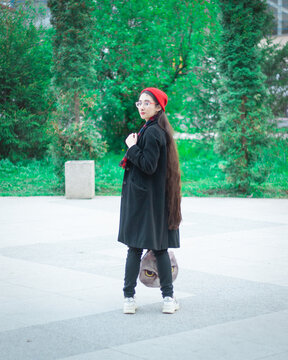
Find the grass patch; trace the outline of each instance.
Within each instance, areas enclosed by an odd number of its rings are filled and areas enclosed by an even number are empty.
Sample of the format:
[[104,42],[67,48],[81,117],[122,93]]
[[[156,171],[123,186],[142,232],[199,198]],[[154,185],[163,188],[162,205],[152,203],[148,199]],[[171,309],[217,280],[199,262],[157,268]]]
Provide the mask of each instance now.
[[43,160],[34,160],[19,162],[15,164],[6,159],[0,161],[0,196],[37,196],[61,195],[63,191],[55,173],[54,167],[51,161],[47,159]]
[[122,183],[124,171],[119,165],[119,163],[124,155],[124,151],[123,154],[107,153],[103,158],[99,160],[98,164],[96,166],[95,171],[96,195],[120,195],[121,193]]
[[218,165],[220,159],[217,154],[214,153],[213,148],[213,144],[202,140],[179,140],[177,142],[179,154],[182,184],[182,192],[183,196],[209,196],[207,190],[222,188],[225,181],[225,177]]
[[[225,179],[225,175],[221,168],[221,159],[218,154],[214,153],[212,141],[208,142],[203,140],[177,140],[179,153],[182,181],[182,196],[239,196]],[[55,173],[54,165],[50,159],[43,160],[33,160],[14,164],[7,160],[0,161],[0,196],[35,196],[64,195],[64,185],[60,183]],[[265,182],[259,186],[255,185],[253,191],[247,196],[274,198],[288,198],[288,184],[287,186],[288,172],[287,160],[288,152],[288,141],[282,138],[277,138],[271,148],[266,150],[261,156],[259,164],[266,163],[270,168],[270,173]],[[101,159],[97,162],[95,170],[96,195],[120,195],[123,176],[123,170],[118,165],[124,154],[124,152],[120,154],[108,153]]]
[[222,160],[220,156],[214,152],[214,145],[212,141],[209,142],[201,140],[181,140],[178,145],[182,178],[182,190],[183,196],[225,196],[277,198],[288,198],[288,166],[287,162],[288,152],[288,140],[282,137],[273,140],[272,147],[264,150],[259,159],[258,166],[267,165],[270,170],[266,181],[260,185],[252,184],[252,190],[250,194],[241,195],[228,183],[222,170]]

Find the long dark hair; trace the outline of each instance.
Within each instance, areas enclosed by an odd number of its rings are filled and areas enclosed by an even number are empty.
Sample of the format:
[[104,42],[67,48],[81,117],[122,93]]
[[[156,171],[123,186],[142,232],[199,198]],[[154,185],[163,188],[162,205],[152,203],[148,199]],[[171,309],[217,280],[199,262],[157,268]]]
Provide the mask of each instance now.
[[[173,129],[164,111],[160,110],[158,114],[158,125],[164,130],[166,134],[167,148],[167,161],[166,184],[166,196],[168,207],[168,227],[171,231],[179,228],[179,225],[182,219],[181,210],[181,179],[179,162],[179,158],[177,148],[175,141],[173,137]],[[153,98],[156,104],[159,104],[158,100],[152,93],[148,91],[143,91]]]

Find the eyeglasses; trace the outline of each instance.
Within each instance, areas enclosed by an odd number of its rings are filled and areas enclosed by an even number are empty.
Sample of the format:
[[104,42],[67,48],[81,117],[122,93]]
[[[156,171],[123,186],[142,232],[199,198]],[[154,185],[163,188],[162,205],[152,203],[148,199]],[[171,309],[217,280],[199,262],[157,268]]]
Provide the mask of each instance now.
[[147,107],[151,104],[156,104],[155,102],[151,102],[148,100],[143,101],[145,102],[139,101],[135,103],[135,104],[137,108],[141,107],[143,105],[145,107]]

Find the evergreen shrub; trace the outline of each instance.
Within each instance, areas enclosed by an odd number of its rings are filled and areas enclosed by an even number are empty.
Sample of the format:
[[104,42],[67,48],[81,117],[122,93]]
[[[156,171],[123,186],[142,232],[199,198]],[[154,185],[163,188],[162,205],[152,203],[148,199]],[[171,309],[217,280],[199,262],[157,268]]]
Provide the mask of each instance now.
[[261,50],[259,46],[260,41],[268,30],[271,18],[267,10],[267,2],[259,0],[252,1],[246,0],[239,2],[235,0],[219,0],[222,16],[222,25],[223,29],[219,57],[221,76],[221,91],[220,95],[221,107],[221,117],[217,124],[217,144],[216,148],[224,159],[223,168],[226,173],[228,181],[241,193],[248,193],[252,191],[252,186],[263,183],[268,174],[268,169],[263,162],[261,166],[257,163],[260,155],[269,144],[272,130],[269,121],[272,117],[267,100],[267,89],[265,85],[265,77],[261,68]]
[[51,75],[50,69],[52,56],[51,37],[51,31],[35,25],[35,17],[32,8],[22,8],[12,9],[2,7],[0,14],[0,135],[0,159],[7,158],[14,161],[34,157],[39,158],[43,157],[50,141],[48,133],[48,115],[53,103],[53,97],[49,91]]

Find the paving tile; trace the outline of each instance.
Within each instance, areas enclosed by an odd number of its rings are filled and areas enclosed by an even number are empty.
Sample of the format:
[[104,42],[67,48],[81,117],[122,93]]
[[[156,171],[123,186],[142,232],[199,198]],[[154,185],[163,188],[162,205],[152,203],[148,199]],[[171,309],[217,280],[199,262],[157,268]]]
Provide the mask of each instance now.
[[1,358],[7,360],[55,360],[66,356],[73,355],[85,352],[89,344],[73,337],[68,337],[60,336],[43,328],[36,327],[27,328],[20,332],[11,331],[3,332],[1,334],[0,349]]
[[261,316],[244,320],[211,326],[201,329],[179,333],[167,336],[158,336],[153,339],[122,345],[112,349],[137,356],[139,354],[146,359],[156,359],[159,354],[166,359],[172,359],[176,357],[184,360],[194,358],[198,360],[225,360],[242,360],[271,359],[284,359],[283,355],[287,355],[288,347],[287,339],[288,327],[288,311]]
[[14,259],[5,257],[1,257],[1,270],[0,280],[3,280],[9,283],[46,291],[57,292],[80,289],[97,286],[98,283],[104,281],[103,277],[96,275],[70,269],[66,269],[62,267],[57,267],[44,264],[35,263],[23,260]]

